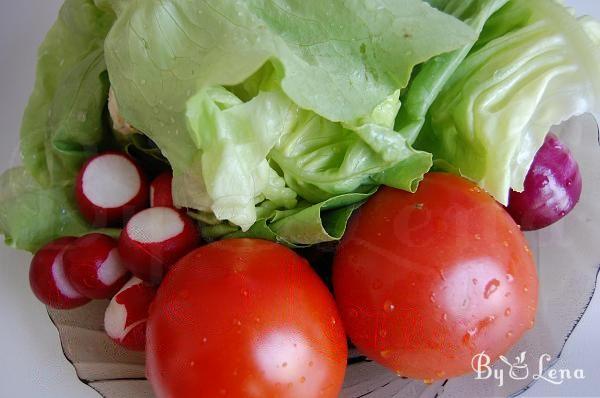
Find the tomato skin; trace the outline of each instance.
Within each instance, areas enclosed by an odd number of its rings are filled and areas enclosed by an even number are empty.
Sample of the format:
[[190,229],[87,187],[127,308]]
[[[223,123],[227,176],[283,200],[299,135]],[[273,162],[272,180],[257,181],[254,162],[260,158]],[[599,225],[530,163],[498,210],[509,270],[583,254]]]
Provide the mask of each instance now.
[[471,361],[474,354],[484,351],[493,359],[506,352],[533,324],[537,303],[538,284],[535,266],[523,234],[505,210],[487,194],[466,180],[449,174],[433,173],[427,175],[415,194],[384,187],[365,204],[351,221],[348,231],[342,240],[334,261],[333,280],[335,295],[347,333],[353,342],[363,353],[403,376],[427,380],[442,379],[472,372]]
[[337,397],[342,384],[346,366],[347,352],[346,339],[333,297],[305,260],[289,249],[271,242],[251,239],[235,239],[216,242],[197,249],[178,262],[165,278],[150,309],[147,333],[147,375],[158,397],[314,397]]

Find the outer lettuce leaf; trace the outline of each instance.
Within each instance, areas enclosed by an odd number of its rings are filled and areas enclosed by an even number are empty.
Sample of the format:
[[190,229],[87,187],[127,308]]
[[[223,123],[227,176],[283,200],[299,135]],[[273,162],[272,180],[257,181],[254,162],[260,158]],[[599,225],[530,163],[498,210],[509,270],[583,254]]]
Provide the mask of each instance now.
[[[55,185],[48,188],[42,187],[24,167],[7,170],[0,178],[0,230],[5,236],[6,243],[13,247],[34,252],[49,241],[64,236],[77,236],[93,231],[80,214],[74,202],[72,193],[74,189],[72,184]],[[117,234],[117,230],[98,230],[113,236]]]
[[39,50],[36,82],[23,118],[21,133],[21,148],[24,164],[34,177],[47,187],[72,180],[84,160],[106,141],[106,130],[103,124],[103,116],[108,90],[108,79],[103,57],[103,43],[115,16],[97,9],[92,0],[67,0],[61,8],[58,19],[47,35]]
[[104,123],[104,112],[108,89],[108,78],[103,55],[103,42],[114,19],[114,14],[101,11],[92,0],[66,0],[60,11],[58,19],[40,46],[35,86],[23,118],[21,133],[21,150],[25,167],[9,170],[0,177],[0,233],[4,234],[8,244],[20,249],[34,251],[50,240],[66,235],[79,235],[92,230],[79,214],[74,204],[73,191],[74,178],[84,160],[110,141],[111,137]]
[[597,23],[588,19],[578,20],[565,8],[557,2],[542,0],[516,1],[512,0],[490,19],[473,51],[457,69],[430,109],[428,124],[417,140],[417,147],[432,152],[437,159],[445,161],[459,170],[465,176],[477,182],[503,203],[507,203],[510,187],[522,191],[524,179],[534,157],[550,127],[573,116],[587,112],[600,113],[600,49]]
[[[402,98],[402,106],[397,117],[396,129],[401,132],[410,144],[415,141],[424,124],[428,110],[444,86],[475,45],[475,39],[467,45],[455,51],[437,56],[420,67],[418,73],[414,74],[409,87]],[[502,7],[509,0],[425,0],[440,10],[458,18],[474,29],[479,35],[490,16]]]
[[[283,185],[280,176],[300,195],[314,202],[352,191],[362,184],[388,182],[392,185],[411,188],[429,166],[429,156],[412,150],[391,127],[369,120],[373,112],[407,84],[412,68],[435,55],[461,47],[474,39],[473,32],[458,20],[434,9],[419,0],[331,1],[268,1],[264,0],[205,2],[179,0],[105,1],[114,7],[118,17],[106,41],[106,59],[119,107],[126,120],[149,136],[158,146],[173,166],[176,203],[202,210],[212,209],[220,218],[230,220],[247,229],[256,218],[251,206],[266,198],[290,208],[294,196]],[[320,165],[306,150],[317,131],[310,125],[313,119],[328,125],[330,138],[336,142],[338,152],[327,154]],[[245,94],[233,89],[234,97],[218,87],[239,85],[246,81]],[[268,62],[273,66],[271,72],[257,78],[255,73]],[[405,168],[383,175],[384,169],[403,163]],[[307,169],[288,167],[293,161],[305,162]],[[293,136],[306,126],[306,141]],[[350,165],[360,167],[356,176],[348,176]],[[257,143],[249,145],[251,137],[257,137]],[[345,150],[350,158],[341,158]]]

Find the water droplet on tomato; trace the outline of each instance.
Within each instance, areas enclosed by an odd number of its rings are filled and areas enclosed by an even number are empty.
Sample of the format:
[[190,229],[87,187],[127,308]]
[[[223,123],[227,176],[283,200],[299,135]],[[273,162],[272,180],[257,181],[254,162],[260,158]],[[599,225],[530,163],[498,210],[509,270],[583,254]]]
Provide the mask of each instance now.
[[424,384],[429,385],[433,384],[433,379],[424,379],[423,382]]
[[283,362],[281,366],[284,368],[287,367],[288,363],[287,365],[287,362]]
[[511,313],[511,309],[510,308],[506,308],[504,312],[504,315],[508,317],[508,315],[509,317]]
[[513,332],[512,331],[508,331],[506,334],[506,338],[511,338],[513,336]]
[[241,293],[244,297],[248,297],[249,295],[249,293],[247,289],[243,289],[242,288]]
[[523,290],[524,292],[528,292],[529,291],[528,287],[524,287]]
[[304,383],[306,381],[306,377],[305,376],[301,376],[299,380],[300,383]]
[[440,269],[439,272],[440,278],[444,281],[446,281],[446,277],[443,269]]
[[223,396],[227,394],[227,393],[226,389],[220,389],[219,391],[220,395],[224,395]]
[[479,284],[478,283],[478,279],[477,278],[473,278],[472,280],[472,284],[475,285]]
[[436,300],[435,293],[433,293],[429,296],[431,297],[429,298],[432,303],[435,303]]
[[445,375],[446,374],[445,371],[438,371],[437,373],[436,371],[436,376],[439,378],[443,378]]
[[385,338],[387,335],[387,330],[385,329],[380,329],[378,333],[381,338]]
[[530,320],[529,327],[527,328],[532,329],[534,327],[535,323],[535,322],[534,320]]
[[475,234],[474,237],[475,240],[481,240],[481,235],[479,234]]
[[203,343],[207,343],[208,340],[207,337],[203,337],[202,340]]
[[448,317],[449,316],[445,313],[443,313],[442,317],[443,321],[447,321]]
[[509,242],[507,241],[503,241],[503,246],[508,247],[509,247]]
[[484,298],[487,299],[495,292],[496,292],[500,284],[500,283],[497,279],[493,279],[487,283],[484,292]]
[[506,280],[510,283],[514,281],[514,278],[512,274],[508,273],[506,275]]
[[312,367],[314,365],[313,361],[309,361],[308,364],[309,367]]
[[383,307],[385,312],[391,313],[392,312],[395,310],[395,306],[391,301],[387,300],[386,300]]

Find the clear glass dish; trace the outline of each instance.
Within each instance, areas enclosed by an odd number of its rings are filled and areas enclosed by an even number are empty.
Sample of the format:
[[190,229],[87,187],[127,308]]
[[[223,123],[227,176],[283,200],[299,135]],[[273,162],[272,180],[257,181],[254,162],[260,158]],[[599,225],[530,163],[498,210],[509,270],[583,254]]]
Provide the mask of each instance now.
[[[504,375],[502,386],[497,377],[484,378],[485,373],[478,379],[476,374],[438,382],[428,385],[419,380],[402,379],[354,351],[350,355],[345,384],[341,396],[346,398],[371,397],[375,398],[396,397],[506,397],[519,395],[537,381],[540,358],[544,359],[544,368],[547,372],[559,358],[565,344],[589,304],[594,292],[600,264],[600,207],[597,202],[600,197],[600,169],[597,159],[600,155],[600,137],[596,122],[589,114],[566,122],[554,129],[570,147],[580,164],[583,180],[583,193],[579,205],[562,221],[544,230],[526,234],[536,259],[540,284],[540,297],[536,324],[505,358],[490,366],[492,370],[502,371]],[[49,311],[50,317],[58,329],[65,357],[74,365],[79,379],[108,398],[135,397],[153,397],[151,389],[144,377],[144,355],[125,351],[112,343],[102,330],[104,310],[108,302],[94,302],[86,306],[72,311]]]

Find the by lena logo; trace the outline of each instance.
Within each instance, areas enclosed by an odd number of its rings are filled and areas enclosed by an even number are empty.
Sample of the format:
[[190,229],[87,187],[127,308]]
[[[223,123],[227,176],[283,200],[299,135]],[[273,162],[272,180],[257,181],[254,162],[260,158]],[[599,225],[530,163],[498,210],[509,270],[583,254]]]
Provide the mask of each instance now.
[[484,380],[493,379],[497,381],[499,388],[503,386],[507,378],[514,380],[542,380],[555,385],[560,385],[566,380],[574,379],[581,380],[586,378],[583,369],[559,369],[555,368],[547,369],[552,357],[548,354],[543,354],[539,357],[537,362],[531,362],[537,367],[534,369],[530,369],[530,364],[526,362],[527,354],[525,350],[516,357],[512,361],[504,356],[499,357],[500,361],[497,366],[492,366],[490,357],[484,352],[475,355],[472,359],[471,364],[474,371],[476,380]]

